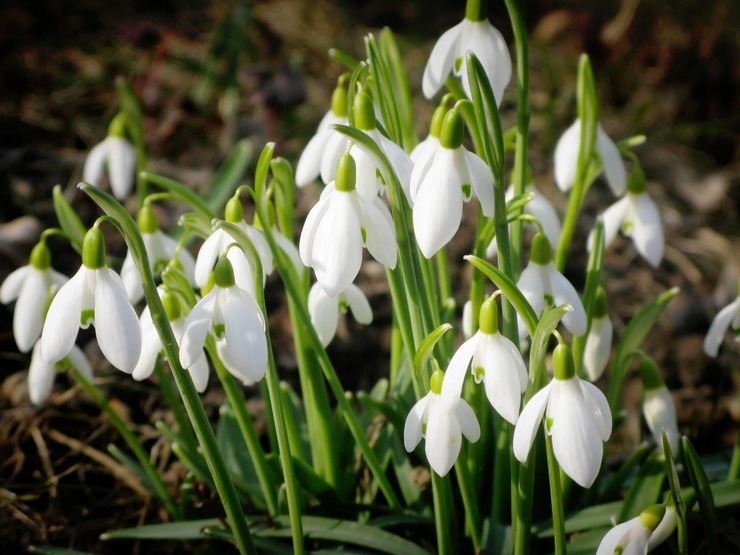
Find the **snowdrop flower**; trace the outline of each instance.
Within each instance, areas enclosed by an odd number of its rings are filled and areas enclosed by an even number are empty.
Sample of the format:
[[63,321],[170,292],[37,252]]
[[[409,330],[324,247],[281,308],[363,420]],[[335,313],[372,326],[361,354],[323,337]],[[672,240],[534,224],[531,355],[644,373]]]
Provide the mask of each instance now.
[[493,217],[494,207],[492,174],[485,162],[462,146],[464,130],[464,123],[458,111],[452,108],[445,116],[441,127],[440,142],[430,157],[415,166],[411,178],[411,197],[413,201],[413,221],[414,231],[420,248],[425,257],[430,258],[441,248],[447,244],[458,230],[462,217],[463,202],[469,201],[473,192],[479,199],[483,213],[487,217]]
[[720,346],[726,334],[727,330],[731,328],[735,333],[736,340],[740,340],[740,281],[738,281],[738,297],[732,302],[721,310],[719,312],[714,319],[708,331],[703,344],[704,352],[709,356],[716,357]]
[[[586,314],[581,300],[572,284],[553,266],[550,242],[543,233],[537,233],[533,239],[531,247],[530,262],[520,276],[517,286],[528,301],[539,318],[546,307],[553,306],[570,305],[571,309],[562,319],[563,324],[575,337],[586,333],[587,323]],[[522,319],[519,317],[519,335],[523,340],[528,334],[528,330]]]
[[651,543],[652,538],[656,535],[656,530],[664,519],[667,512],[665,505],[653,505],[645,510],[636,517],[614,527],[604,536],[595,555],[644,555],[659,543]]
[[667,436],[674,458],[678,452],[679,446],[679,436],[676,410],[674,402],[670,392],[664,382],[660,370],[654,360],[645,357],[641,360],[639,368],[644,390],[644,395],[642,405],[642,411],[649,429],[660,451],[663,452],[663,433]]
[[415,167],[419,164],[425,164],[433,156],[436,149],[439,145],[439,139],[444,118],[447,112],[446,106],[448,95],[444,97],[433,113],[430,125],[430,129],[427,138],[420,142],[412,151],[409,156]]
[[[138,381],[146,379],[152,374],[157,360],[162,350],[162,343],[158,332],[153,322],[150,310],[147,305],[142,313],[140,318],[143,340],[140,357],[132,373],[132,377]],[[161,288],[157,288],[159,293],[178,346],[182,344],[182,338],[185,327],[185,319],[178,299],[174,294],[166,292]],[[209,377],[209,366],[203,350],[200,351],[201,356],[188,368],[196,390],[201,394],[206,388]]]
[[[184,248],[179,248],[178,243],[159,229],[156,215],[150,206],[146,204],[141,208],[137,218],[137,222],[146,251],[151,269],[155,275],[161,273],[169,262],[176,258],[190,284],[195,286],[194,275],[195,262],[189,252]],[[144,293],[139,272],[129,250],[124,260],[121,270],[121,278],[131,303],[136,303],[143,299]]]
[[494,409],[512,425],[518,420],[521,397],[527,386],[528,377],[525,364],[519,351],[513,343],[499,332],[496,300],[490,297],[482,305],[480,312],[480,329],[473,337],[462,344],[450,361],[447,372],[447,378],[444,388],[454,388],[460,396],[465,375],[470,367],[477,384],[484,382],[487,397]]
[[13,331],[15,340],[19,350],[24,353],[29,352],[40,336],[51,287],[60,287],[67,281],[67,277],[51,269],[51,253],[45,242],[41,241],[35,246],[30,255],[29,264],[15,270],[5,279],[0,287],[0,301],[4,304],[16,301],[13,323]]
[[[576,177],[580,147],[581,123],[579,118],[563,133],[556,146],[554,157],[554,170],[556,183],[562,191],[568,191],[573,187]],[[598,124],[596,134],[595,149],[602,161],[604,173],[608,184],[615,196],[623,196],[627,185],[626,171],[624,163],[615,144],[606,134]]]
[[[523,207],[523,212],[529,215],[537,221],[541,227],[542,232],[546,235],[549,240],[551,245],[558,243],[561,232],[561,225],[560,220],[555,209],[545,196],[540,193],[532,184],[526,186],[524,193],[532,195],[531,200]],[[487,248],[486,255],[489,259],[497,255],[497,245],[495,236]],[[510,186],[506,192],[505,199],[508,203],[514,196],[514,187]]]
[[[344,136],[329,127],[335,124],[348,125],[347,110],[347,103],[346,76],[341,76],[333,93],[331,101],[331,108],[323,117],[314,136],[308,142],[296,166],[295,182],[298,187],[303,187],[320,177],[322,159],[326,155],[334,159],[334,168],[341,153],[346,150],[347,140]],[[329,149],[330,142],[335,144]]]
[[36,406],[41,406],[46,402],[51,392],[58,368],[63,368],[72,365],[89,380],[93,379],[91,366],[83,352],[77,346],[73,346],[71,350],[66,357],[56,363],[47,363],[41,354],[41,343],[37,342],[33,349],[28,378],[28,391],[31,402]]
[[359,271],[362,260],[362,246],[366,247],[372,256],[382,264],[390,268],[395,268],[397,256],[396,236],[390,212],[377,196],[371,201],[359,195],[355,189],[356,169],[354,159],[346,152],[340,159],[336,180],[325,189],[319,201],[310,211],[304,224],[299,244],[299,253],[304,264],[314,269],[318,282],[329,297],[336,297],[353,282]]
[[433,97],[442,86],[450,73],[462,77],[463,87],[467,95],[471,96],[469,80],[464,56],[470,50],[479,60],[490,82],[496,101],[500,105],[504,90],[511,79],[512,65],[509,51],[503,36],[488,20],[485,14],[469,4],[469,8],[463,21],[445,32],[438,40],[431,53],[423,74],[422,87],[424,95],[428,98]]
[[134,147],[125,137],[125,118],[122,114],[113,119],[109,127],[108,137],[91,149],[85,161],[83,169],[83,181],[97,187],[101,184],[104,172],[107,164],[109,181],[114,196],[120,200],[125,199],[130,193],[133,187],[136,168],[136,155]]
[[595,382],[603,373],[611,352],[613,332],[613,326],[608,316],[607,309],[606,293],[603,287],[599,286],[595,297],[591,325],[585,344],[583,364],[590,381]]
[[412,452],[424,437],[425,441],[425,451],[431,467],[441,476],[445,476],[453,466],[460,452],[463,434],[472,443],[480,438],[480,426],[470,405],[454,393],[445,395],[442,391],[443,387],[444,373],[438,369],[431,376],[429,393],[415,404],[407,417],[404,428],[404,446],[408,452]]
[[210,330],[214,332],[218,353],[228,370],[236,377],[247,383],[261,380],[266,371],[268,356],[265,323],[261,309],[251,294],[236,285],[234,271],[228,257],[221,257],[215,268],[215,284],[210,292],[197,303],[186,319],[180,341],[180,361],[183,367],[190,370],[202,360],[204,344]]
[[[604,227],[604,236],[605,246],[610,245],[620,229],[626,236],[631,238],[639,254],[653,267],[657,267],[662,260],[665,242],[663,229],[658,209],[646,191],[644,175],[641,169],[635,168],[629,182],[629,187],[626,195],[607,209],[602,216]],[[592,234],[588,241],[589,251],[592,247]]]
[[337,329],[339,314],[345,312],[350,309],[357,322],[366,325],[371,323],[373,317],[372,310],[367,299],[362,291],[352,283],[336,297],[329,297],[317,281],[311,288],[308,298],[308,308],[312,322],[321,341],[324,346],[328,345],[334,337]]
[[[394,170],[403,189],[407,201],[411,203],[409,188],[413,163],[403,149],[380,133],[377,127],[377,122],[371,98],[366,92],[360,90],[354,95],[354,126],[370,137],[385,154]],[[385,184],[380,175],[379,169],[374,160],[357,145],[353,145],[349,152],[356,164],[356,191],[363,197],[372,201],[378,194],[385,190]],[[322,161],[321,175],[324,182],[328,183],[336,178],[339,158],[327,154],[338,152],[328,146],[327,152]]]
[[[253,295],[255,294],[253,271],[246,254],[239,248],[229,248],[237,243],[228,232],[222,229],[215,229],[201,246],[196,258],[194,270],[195,283],[201,288],[205,286],[216,263],[221,256],[226,255],[233,267],[237,286]],[[242,205],[238,197],[232,197],[226,204],[224,217],[225,221],[235,224],[246,234],[254,246],[260,258],[263,271],[263,278],[273,272],[273,258],[268,244],[261,232],[244,221]]]
[[554,377],[549,384],[534,395],[524,407],[514,431],[513,448],[516,458],[522,463],[526,462],[540,422],[545,416],[545,432],[552,437],[552,443],[555,456],[563,471],[578,484],[585,488],[590,487],[599,472],[603,455],[603,442],[607,441],[611,433],[612,425],[611,413],[606,399],[602,392],[592,384],[577,377],[571,352],[567,345],[559,344],[553,354]]
[[105,267],[104,235],[96,226],[86,232],[83,242],[82,265],[79,271],[61,287],[50,305],[41,336],[41,355],[47,363],[52,364],[67,356],[73,348],[79,327],[87,328],[91,323],[95,325],[97,339],[103,355],[117,368],[127,373],[132,371],[138,360],[141,349],[141,329],[133,308],[128,300],[124,287],[118,274]]

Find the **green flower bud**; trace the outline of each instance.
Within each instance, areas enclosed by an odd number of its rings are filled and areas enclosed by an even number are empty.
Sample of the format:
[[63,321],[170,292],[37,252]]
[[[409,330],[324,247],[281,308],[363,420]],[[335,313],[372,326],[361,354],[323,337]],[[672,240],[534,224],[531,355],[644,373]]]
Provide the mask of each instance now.
[[32,267],[38,270],[47,270],[51,265],[51,252],[45,242],[40,242],[35,245],[31,252],[29,263]]
[[481,305],[479,321],[479,327],[481,332],[488,335],[492,335],[499,332],[498,321],[498,307],[494,298],[488,298]]
[[335,181],[335,187],[337,191],[348,192],[355,190],[356,180],[356,165],[354,160],[349,153],[346,152],[342,154],[338,163]]
[[555,379],[562,381],[572,379],[575,375],[575,366],[572,354],[570,349],[566,344],[560,343],[555,349],[553,353],[553,366]]
[[455,109],[451,109],[446,114],[441,125],[440,138],[440,143],[442,147],[453,150],[458,148],[462,145],[464,134],[464,122],[461,115]]
[[225,208],[225,221],[232,223],[239,223],[243,222],[244,217],[242,204],[238,197],[231,197],[227,202]]
[[547,237],[543,233],[539,232],[533,237],[530,256],[530,261],[540,265],[548,265],[552,260],[552,251],[550,243]]
[[445,107],[442,104],[435,109],[431,121],[429,135],[438,139],[440,138],[442,126],[445,116],[447,112]]
[[235,283],[233,268],[230,262],[226,256],[222,256],[217,263],[214,270],[215,284],[220,287],[225,288],[233,286]]
[[158,219],[152,208],[148,204],[144,204],[140,210],[137,217],[137,224],[140,231],[146,234],[154,234],[158,229]]
[[121,138],[126,138],[126,116],[124,112],[119,112],[113,119],[109,125],[108,130],[108,136],[116,137]]
[[640,376],[645,390],[654,390],[665,386],[660,369],[654,360],[648,357],[643,357],[640,362],[639,369]]
[[376,128],[376,119],[372,100],[368,94],[361,90],[356,93],[354,99],[354,123],[357,128],[364,131],[369,131]]
[[434,371],[430,379],[430,388],[431,392],[438,395],[440,394],[444,378],[444,372],[439,368]]
[[344,118],[347,117],[348,107],[348,96],[346,88],[343,84],[343,80],[340,79],[332,94],[331,103],[331,110],[336,117]]
[[593,318],[604,318],[607,314],[607,300],[606,293],[603,287],[599,286],[594,299],[593,310],[592,314]]
[[169,293],[165,293],[162,298],[162,301],[168,320],[172,322],[181,318],[182,314],[181,307],[176,295]]
[[88,269],[98,269],[105,266],[105,246],[104,237],[102,233],[96,226],[87,231],[83,239],[82,256],[82,262]]

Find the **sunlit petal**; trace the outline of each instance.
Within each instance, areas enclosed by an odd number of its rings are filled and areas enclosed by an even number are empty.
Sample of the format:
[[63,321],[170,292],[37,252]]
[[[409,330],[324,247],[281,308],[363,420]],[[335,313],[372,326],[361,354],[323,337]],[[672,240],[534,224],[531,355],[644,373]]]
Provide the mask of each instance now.
[[525,405],[519,417],[514,431],[513,442],[513,451],[516,458],[522,463],[526,462],[528,456],[533,442],[546,409],[553,385],[553,381],[535,394]]
[[463,21],[444,33],[438,40],[431,53],[424,72],[422,82],[422,89],[426,98],[431,98],[437,93],[452,70],[456,56],[456,44],[463,30]]
[[97,271],[97,284],[95,292],[95,320],[96,334],[100,348],[106,358],[117,368],[128,373],[132,372],[140,356],[142,341],[141,330],[137,316],[126,295],[125,290],[118,275],[110,269],[102,268]]

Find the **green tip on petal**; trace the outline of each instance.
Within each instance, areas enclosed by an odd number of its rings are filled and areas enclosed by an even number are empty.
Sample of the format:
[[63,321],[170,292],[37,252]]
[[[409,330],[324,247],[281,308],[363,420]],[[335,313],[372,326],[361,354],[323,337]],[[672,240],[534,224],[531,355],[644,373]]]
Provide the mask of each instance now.
[[561,381],[565,381],[571,379],[575,376],[575,366],[572,354],[570,349],[566,344],[560,343],[555,349],[553,353],[553,361],[554,377]]
[[365,131],[369,131],[376,128],[376,119],[372,101],[369,95],[363,91],[358,91],[354,98],[354,116],[355,126],[359,129]]
[[108,136],[116,137],[121,138],[126,138],[126,116],[124,112],[119,112],[113,119],[109,125],[108,130]]
[[464,134],[464,122],[462,117],[455,109],[451,109],[445,115],[441,126],[440,137],[440,143],[444,148],[451,149],[457,149],[462,145]]
[[29,263],[32,267],[38,270],[47,270],[51,265],[51,252],[47,245],[44,242],[40,242],[35,245],[31,252]]
[[158,229],[158,219],[152,208],[148,204],[144,204],[137,215],[137,224],[141,232],[147,234],[154,234]]
[[637,195],[645,193],[646,191],[645,175],[642,169],[638,163],[635,163],[634,167],[629,179],[628,186],[628,192],[633,195]]
[[204,286],[200,289],[201,297],[205,297],[213,288],[216,284],[215,273],[213,270],[209,275],[207,280]]
[[96,226],[87,231],[83,239],[82,256],[82,262],[88,269],[98,269],[105,266],[105,246],[104,237],[101,231]]
[[446,108],[442,104],[435,109],[431,121],[429,135],[438,139],[441,134],[442,125],[447,112]]
[[224,217],[226,222],[233,223],[240,223],[244,220],[243,209],[240,199],[237,197],[231,197],[227,202],[225,208],[225,212]]
[[640,513],[639,518],[641,522],[647,529],[652,531],[655,530],[662,520],[666,510],[666,506],[663,504],[657,504],[649,507]]
[[552,251],[550,243],[548,239],[544,233],[538,232],[532,239],[530,260],[539,265],[548,265],[552,260]]
[[442,386],[444,378],[444,372],[439,368],[434,371],[430,379],[430,388],[431,392],[437,395],[441,393]]
[[344,80],[340,78],[332,94],[331,103],[331,110],[336,117],[344,118],[347,117],[348,107],[348,96],[346,88],[343,82]]
[[176,295],[171,293],[167,293],[162,296],[162,301],[168,320],[172,322],[179,319],[182,315],[181,307]]
[[337,171],[335,181],[335,187],[337,191],[350,192],[355,189],[356,181],[356,164],[350,153],[344,152],[340,158],[337,167]]
[[214,271],[215,281],[215,285],[224,288],[233,286],[235,283],[233,268],[227,257],[223,256],[219,260],[216,265]]
[[606,293],[603,287],[599,286],[594,299],[593,310],[592,314],[593,318],[604,318],[607,314],[607,300]]
[[481,305],[479,321],[479,327],[481,332],[488,335],[492,335],[499,332],[498,323],[498,306],[494,298],[488,298]]
[[656,362],[651,358],[644,356],[640,362],[639,369],[640,376],[645,390],[654,390],[665,386],[665,383],[662,377],[661,372]]

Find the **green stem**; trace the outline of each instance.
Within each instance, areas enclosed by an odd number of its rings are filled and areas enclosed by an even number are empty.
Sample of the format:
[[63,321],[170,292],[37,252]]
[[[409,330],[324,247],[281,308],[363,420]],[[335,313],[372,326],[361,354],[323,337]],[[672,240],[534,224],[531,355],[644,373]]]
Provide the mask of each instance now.
[[488,11],[488,0],[467,0],[466,5],[466,11],[465,18],[470,21],[476,22],[486,20]]
[[433,499],[435,519],[435,527],[437,539],[437,552],[441,555],[451,554],[456,552],[455,547],[456,546],[455,535],[456,526],[454,512],[450,513],[448,518],[448,507],[452,507],[452,491],[450,481],[448,477],[441,477],[432,470]]
[[482,541],[481,536],[480,511],[478,505],[478,497],[468,465],[470,461],[464,456],[459,458],[455,464],[455,468],[465,513],[466,519],[466,528],[470,534],[474,549],[476,553],[480,551]]
[[88,380],[82,372],[72,365],[72,370],[75,378],[85,391],[106,414],[136,457],[153,487],[157,496],[163,503],[169,514],[177,521],[180,517],[180,511],[158,472],[141,444],[125,422],[111,406],[106,398],[92,382]]
[[155,366],[155,373],[158,380],[158,384],[173,415],[178,425],[179,437],[179,441],[187,444],[189,448],[195,449],[197,445],[197,440],[195,436],[190,422],[184,409],[178,392],[172,382],[172,378],[168,375],[159,359]]
[[565,555],[567,551],[566,545],[565,526],[561,485],[560,467],[554,455],[551,434],[545,434],[551,503],[553,518],[553,524],[555,547],[555,555]]

